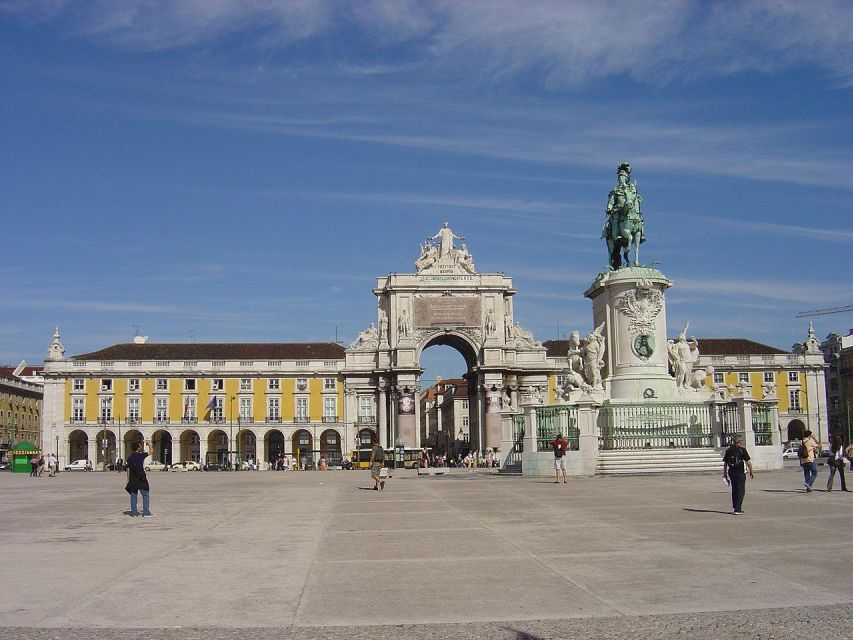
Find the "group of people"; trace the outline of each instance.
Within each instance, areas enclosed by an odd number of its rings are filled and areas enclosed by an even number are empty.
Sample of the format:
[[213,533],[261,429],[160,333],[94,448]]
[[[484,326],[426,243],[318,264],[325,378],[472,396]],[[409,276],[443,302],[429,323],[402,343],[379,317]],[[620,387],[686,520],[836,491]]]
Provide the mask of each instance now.
[[55,477],[58,470],[59,461],[57,456],[50,452],[46,458],[44,455],[34,456],[30,459],[31,468],[30,477],[41,477],[47,468],[49,477]]

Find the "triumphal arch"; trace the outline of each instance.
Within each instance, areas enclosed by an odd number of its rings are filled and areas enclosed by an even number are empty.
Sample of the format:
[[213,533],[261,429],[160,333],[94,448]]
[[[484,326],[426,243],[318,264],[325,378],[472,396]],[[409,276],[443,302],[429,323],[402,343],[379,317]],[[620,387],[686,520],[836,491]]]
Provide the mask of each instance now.
[[422,446],[420,428],[421,354],[432,345],[445,345],[456,349],[465,360],[470,416],[471,448],[481,450],[500,447],[501,437],[501,412],[542,398],[547,392],[549,367],[545,348],[515,319],[513,305],[514,290],[511,278],[499,273],[479,273],[464,238],[455,234],[446,221],[436,234],[422,242],[413,273],[393,273],[379,278],[373,291],[377,301],[377,317],[346,350],[346,393],[349,415],[359,415],[362,407],[375,406],[378,437],[383,446],[392,446],[400,440],[408,447]]

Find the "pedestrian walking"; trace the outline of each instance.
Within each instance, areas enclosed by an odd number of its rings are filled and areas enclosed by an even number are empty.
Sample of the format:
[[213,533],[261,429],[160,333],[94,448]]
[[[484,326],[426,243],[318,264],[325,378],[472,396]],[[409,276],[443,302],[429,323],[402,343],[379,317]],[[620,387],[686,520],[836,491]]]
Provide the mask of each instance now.
[[50,477],[55,477],[56,475],[57,460],[53,453],[49,454],[47,462],[49,474],[47,475]]
[[806,430],[803,436],[803,440],[798,450],[798,454],[800,465],[803,470],[804,478],[804,487],[806,492],[812,492],[812,487],[817,477],[817,468],[816,459],[821,447],[818,442],[813,436],[811,430]]
[[755,478],[750,457],[743,444],[741,436],[735,436],[731,444],[724,454],[722,478],[731,488],[733,515],[743,515],[743,501],[745,496],[746,478],[747,469],[750,479]]
[[[154,517],[150,510],[150,488],[144,468],[145,459],[149,456],[149,451],[140,451],[140,442],[134,442],[131,446],[132,452],[127,461],[127,484],[125,488],[130,495],[130,515],[135,517],[141,515],[137,509],[138,499],[138,493],[142,492],[142,517]],[[148,443],[148,448],[150,452],[150,443]]]
[[369,462],[371,476],[374,481],[374,485],[373,490],[380,490],[384,489],[385,481],[380,475],[384,464],[385,458],[384,451],[379,444],[374,444],[372,450]]
[[847,492],[845,476],[846,456],[841,435],[837,434],[833,436],[830,448],[831,454],[827,461],[829,468],[829,475],[826,489],[827,493],[832,491],[833,481],[835,474],[838,473],[841,485],[841,491]]
[[30,477],[35,477],[37,476],[39,461],[39,456],[34,456],[30,458],[31,470]]
[[40,477],[43,475],[46,464],[46,460],[44,456],[40,455],[38,459],[37,468],[37,476]]
[[562,470],[562,479],[563,483],[567,483],[567,462],[566,453],[568,449],[568,442],[563,437],[562,433],[558,433],[555,438],[551,443],[551,447],[554,455],[555,483],[560,483],[560,474]]

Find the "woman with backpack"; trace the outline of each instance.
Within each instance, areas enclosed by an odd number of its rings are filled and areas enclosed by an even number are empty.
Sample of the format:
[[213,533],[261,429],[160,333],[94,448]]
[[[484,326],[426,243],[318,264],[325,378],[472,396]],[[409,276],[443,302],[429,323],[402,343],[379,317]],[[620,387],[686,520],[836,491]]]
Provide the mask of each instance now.
[[806,430],[803,436],[803,440],[798,450],[798,454],[800,465],[803,470],[804,478],[804,487],[806,492],[811,492],[814,483],[817,477],[817,470],[816,459],[821,447],[810,430]]

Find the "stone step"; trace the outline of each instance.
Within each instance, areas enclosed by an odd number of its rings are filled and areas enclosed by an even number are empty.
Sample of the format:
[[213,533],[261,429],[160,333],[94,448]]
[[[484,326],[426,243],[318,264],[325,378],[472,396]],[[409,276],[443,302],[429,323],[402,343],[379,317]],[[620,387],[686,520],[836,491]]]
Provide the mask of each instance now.
[[714,449],[661,449],[657,450],[604,451],[600,452],[597,468],[597,473],[604,475],[635,474],[681,473],[706,472],[718,472],[721,468],[722,454]]

